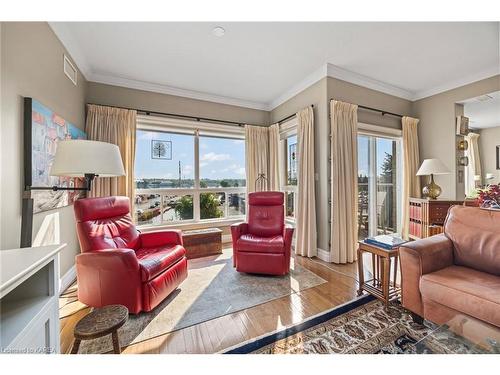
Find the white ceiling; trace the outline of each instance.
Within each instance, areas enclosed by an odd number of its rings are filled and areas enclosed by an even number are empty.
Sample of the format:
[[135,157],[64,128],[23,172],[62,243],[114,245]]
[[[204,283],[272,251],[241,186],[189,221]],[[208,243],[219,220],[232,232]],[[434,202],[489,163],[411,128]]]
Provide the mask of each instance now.
[[469,99],[463,102],[464,106],[464,115],[470,119],[469,127],[474,128],[481,129],[493,127],[500,127],[500,91],[495,92],[475,98]]
[[[329,75],[412,100],[427,96],[491,76],[499,72],[499,22],[455,23],[369,23],[365,22],[291,23],[140,23],[110,22],[70,23],[49,23],[88,80],[113,84],[269,110],[323,76]],[[218,38],[210,32],[218,24],[226,29],[225,36]]]

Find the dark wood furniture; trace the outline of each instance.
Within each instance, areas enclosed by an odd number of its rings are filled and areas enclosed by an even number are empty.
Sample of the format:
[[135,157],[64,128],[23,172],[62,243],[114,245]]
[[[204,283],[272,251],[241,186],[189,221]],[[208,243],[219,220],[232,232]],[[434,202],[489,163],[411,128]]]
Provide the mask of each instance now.
[[222,230],[218,228],[209,228],[207,229],[184,231],[183,234],[183,245],[186,250],[188,259],[203,257],[211,255],[222,254]]
[[[398,265],[399,249],[388,250],[378,246],[359,241],[358,254],[358,267],[359,281],[358,296],[365,291],[369,293],[384,302],[387,308],[390,301],[400,296],[400,289],[396,282],[397,278]],[[363,254],[365,252],[370,253],[372,257],[372,278],[365,281],[364,277]],[[393,274],[393,278],[391,282],[391,270]],[[393,264],[393,269],[391,269]]]
[[101,308],[97,308],[81,319],[76,325],[74,331],[75,340],[71,351],[72,355],[77,353],[82,340],[86,340],[95,339],[106,335],[111,334],[112,338],[114,353],[116,354],[120,354],[121,350],[119,342],[119,338],[117,330],[125,324],[128,318],[129,311],[124,305],[110,305]]
[[409,224],[409,238],[414,240],[431,236],[442,232],[442,227],[449,208],[454,205],[462,205],[464,201],[455,200],[437,199],[433,200],[424,198],[410,198],[409,203],[410,207]]

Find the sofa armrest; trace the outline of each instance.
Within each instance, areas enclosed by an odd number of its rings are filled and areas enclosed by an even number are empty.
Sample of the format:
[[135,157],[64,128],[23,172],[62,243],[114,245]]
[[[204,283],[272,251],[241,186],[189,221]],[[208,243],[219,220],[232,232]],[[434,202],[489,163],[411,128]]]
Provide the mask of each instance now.
[[233,267],[236,267],[238,262],[237,255],[237,251],[236,244],[241,235],[249,233],[248,232],[248,223],[244,222],[239,222],[241,223],[236,223],[231,225],[232,246],[233,250]]
[[415,241],[406,243],[399,248],[399,254],[401,263],[402,281],[401,279],[402,299],[402,305],[407,309],[422,317],[424,316],[422,297],[420,293],[419,285],[421,276],[425,274],[434,272],[449,266],[453,264],[453,243],[444,234],[440,234]]
[[171,229],[169,230],[159,231],[140,233],[141,247],[145,248],[152,247],[162,246],[168,244],[183,245],[182,231],[180,230]]
[[108,249],[96,251],[85,252],[76,256],[76,263],[83,266],[116,271],[123,270],[139,270],[139,264],[134,250],[123,248],[121,249]]
[[247,234],[248,232],[248,223],[244,222],[240,222],[242,223],[236,223],[231,225],[231,232],[233,244],[233,248],[238,239],[242,236],[240,235]]
[[121,304],[126,306],[132,314],[138,313],[142,308],[142,286],[140,274],[140,267],[134,250],[122,248],[123,249],[109,249],[82,253],[76,256],[76,265],[78,289],[78,299],[85,304],[94,307],[100,307],[110,304]]
[[285,256],[290,257],[292,240],[293,238],[294,229],[292,226],[286,225],[284,229],[283,239],[284,239],[285,252]]

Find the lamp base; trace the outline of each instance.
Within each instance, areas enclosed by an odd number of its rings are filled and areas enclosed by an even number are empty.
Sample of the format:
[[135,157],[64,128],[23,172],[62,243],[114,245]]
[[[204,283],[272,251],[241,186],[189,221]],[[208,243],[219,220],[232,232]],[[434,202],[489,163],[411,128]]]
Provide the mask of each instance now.
[[425,185],[422,190],[424,198],[425,197],[431,199],[436,199],[440,196],[442,191],[441,187],[434,183],[433,174],[431,174],[431,179],[429,183],[430,184]]

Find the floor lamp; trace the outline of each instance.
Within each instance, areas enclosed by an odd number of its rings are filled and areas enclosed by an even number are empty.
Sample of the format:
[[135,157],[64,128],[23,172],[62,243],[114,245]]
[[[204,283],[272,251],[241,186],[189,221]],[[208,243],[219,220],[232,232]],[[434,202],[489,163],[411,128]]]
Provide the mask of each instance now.
[[116,177],[125,175],[123,164],[118,146],[110,143],[86,140],[64,140],[58,142],[55,157],[49,173],[51,176],[82,177],[86,180],[84,187],[64,187],[54,186],[50,187],[32,186],[26,186],[23,196],[22,207],[21,240],[21,247],[32,247],[33,204],[32,191],[46,190],[59,191],[67,190],[70,191],[90,191],[92,182],[97,177]]

